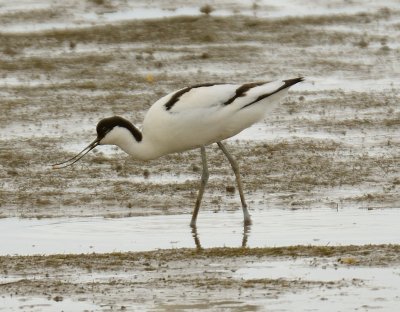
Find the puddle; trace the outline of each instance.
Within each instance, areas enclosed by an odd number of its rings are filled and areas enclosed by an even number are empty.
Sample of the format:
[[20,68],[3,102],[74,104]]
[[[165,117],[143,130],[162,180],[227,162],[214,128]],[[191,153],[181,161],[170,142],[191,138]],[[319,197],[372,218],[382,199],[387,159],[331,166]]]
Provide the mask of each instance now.
[[341,210],[331,209],[290,210],[273,209],[262,211],[252,211],[253,223],[252,227],[242,228],[242,211],[213,213],[205,211],[199,214],[197,231],[193,231],[189,226],[190,214],[145,216],[115,219],[107,219],[95,217],[86,218],[28,219],[6,218],[0,220],[0,255],[15,255],[105,252],[122,251],[148,251],[157,249],[180,248],[187,247],[192,248],[200,245],[204,248],[219,247],[238,247],[244,245],[251,247],[265,247],[299,245],[331,245],[400,244],[400,210],[395,208],[371,210],[350,208]]
[[[3,26],[1,31],[7,33],[37,32],[51,30],[84,28],[106,23],[118,22],[132,20],[137,20],[167,18],[182,16],[200,16],[201,14],[199,7],[182,7],[174,9],[151,8],[145,7],[136,7],[134,8],[127,8],[110,12],[99,14],[93,12],[85,13],[80,13],[74,12],[74,21],[65,21],[38,23],[15,23]],[[228,16],[233,15],[233,11],[229,10],[220,9],[213,12],[213,16]],[[245,15],[249,15],[249,12],[245,12]]]
[[297,259],[299,260],[271,261],[252,264],[235,272],[234,278],[245,279],[280,279],[310,281],[336,282],[341,281],[352,287],[330,287],[324,288],[319,291],[303,291],[295,293],[288,293],[276,298],[270,298],[266,303],[271,311],[333,311],[368,310],[372,309],[388,311],[396,311],[400,303],[400,268],[353,267],[339,266],[324,264],[315,264],[313,259]]
[[136,183],[145,183],[155,181],[159,184],[168,184],[172,182],[175,183],[184,183],[188,181],[197,181],[198,177],[194,175],[186,174],[182,174],[178,173],[180,174],[152,174],[148,177],[142,176],[134,176],[133,178],[129,178],[129,181],[132,181]]
[[30,298],[10,296],[2,296],[0,299],[0,311],[8,311],[6,312],[14,311],[37,312],[46,312],[61,311],[65,312],[82,311],[93,311],[94,309],[98,310],[100,308],[93,304],[86,302],[79,302],[64,298],[60,301],[54,301],[53,299],[39,298]]
[[[117,11],[103,14],[89,13],[84,14],[85,21],[86,20],[98,22],[96,21],[103,20],[109,22],[138,19],[152,19],[173,17],[180,16],[193,16],[200,15],[201,13],[198,7],[183,7],[171,10],[159,8],[137,7],[137,8],[121,11]],[[220,15],[228,15],[232,13],[224,10],[219,10],[213,14]]]
[[[2,32],[10,33],[33,32],[60,29],[68,29],[88,27],[108,23],[112,23],[130,20],[136,20],[168,18],[180,16],[201,16],[200,5],[195,4],[177,7],[171,6],[162,2],[149,5],[148,3],[136,3],[132,1],[131,3],[127,2],[119,6],[114,6],[111,10],[101,13],[92,12],[92,10],[82,10],[82,7],[74,10],[67,10],[70,15],[70,20],[61,19],[42,22],[21,22],[17,19],[14,23],[2,25]],[[256,1],[253,5],[244,3],[239,1],[223,1],[213,7],[212,16],[228,16],[239,15],[262,18],[283,18],[291,16],[320,16],[336,14],[352,14],[368,12],[373,12],[384,7],[389,7],[396,10],[399,6],[398,1],[392,0],[386,0],[383,7],[382,1],[378,1],[342,3],[327,3],[323,1],[315,1],[311,3],[295,0],[282,2],[277,0],[260,1]],[[29,10],[44,10],[58,7],[47,3],[35,3],[35,1],[24,1],[16,5],[10,1],[0,0],[0,15],[5,13],[16,12],[21,12]]]
[[382,91],[389,91],[398,89],[399,83],[397,80],[388,78],[374,79],[360,79],[360,77],[316,77],[308,76],[306,80],[291,90],[302,91],[314,91],[331,90],[335,90],[339,89],[344,91],[351,92],[357,91],[357,92]]

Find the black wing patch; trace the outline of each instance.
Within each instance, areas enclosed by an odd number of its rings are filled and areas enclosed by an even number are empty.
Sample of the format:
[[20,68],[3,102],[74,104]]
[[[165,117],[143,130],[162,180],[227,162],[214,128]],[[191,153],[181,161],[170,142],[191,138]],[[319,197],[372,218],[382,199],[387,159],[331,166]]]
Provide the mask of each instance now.
[[[204,84],[199,84],[187,87],[174,93],[167,103],[165,103],[166,110],[170,110],[174,105],[174,104],[178,102],[181,96],[186,93],[195,88],[206,87],[217,85],[226,84],[224,83],[202,83]],[[268,83],[269,82],[255,82],[253,83],[249,83],[241,85],[240,87],[236,89],[235,95],[225,102],[224,101],[224,105],[228,105],[232,103],[239,97],[245,96],[247,91],[255,87]],[[271,93],[261,95],[257,99],[241,108],[244,108],[257,102],[278,92],[295,84],[304,80],[303,76],[298,78],[285,80],[284,79],[285,84],[283,86]]]
[[282,90],[290,87],[295,84],[304,80],[304,77],[300,77],[298,78],[283,80],[283,81],[285,84],[276,90],[270,93],[260,95],[258,98],[250,103],[249,103],[242,107],[242,109],[251,105],[277,93]]
[[238,88],[236,90],[235,95],[225,102],[224,105],[228,105],[235,101],[238,97],[241,97],[245,95],[247,91],[255,87],[260,86],[268,82],[253,82],[255,83],[250,83],[244,84]]
[[183,89],[178,91],[171,97],[167,103],[165,103],[166,110],[170,110],[174,105],[174,104],[178,102],[181,96],[186,93],[195,88],[204,87],[209,87],[211,86],[225,84],[223,83],[205,83],[203,84],[199,84],[187,87]]

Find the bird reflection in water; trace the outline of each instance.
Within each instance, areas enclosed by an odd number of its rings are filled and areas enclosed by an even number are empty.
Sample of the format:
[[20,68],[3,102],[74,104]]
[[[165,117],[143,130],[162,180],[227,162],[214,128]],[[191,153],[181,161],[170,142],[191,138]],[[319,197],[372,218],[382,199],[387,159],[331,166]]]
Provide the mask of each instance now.
[[[243,228],[242,236],[241,247],[243,248],[247,247],[248,240],[251,230],[251,225],[244,225]],[[204,249],[203,248],[201,244],[200,235],[198,231],[196,225],[195,227],[191,227],[191,233],[194,240],[195,245],[198,250]]]

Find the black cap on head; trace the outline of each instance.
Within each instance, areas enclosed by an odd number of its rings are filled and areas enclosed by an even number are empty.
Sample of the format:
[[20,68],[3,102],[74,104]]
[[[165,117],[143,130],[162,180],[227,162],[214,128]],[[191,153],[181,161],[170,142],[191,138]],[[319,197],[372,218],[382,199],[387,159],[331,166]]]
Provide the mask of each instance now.
[[97,133],[97,138],[80,152],[76,155],[70,158],[65,161],[52,165],[54,169],[59,169],[67,167],[72,165],[78,161],[93,149],[100,144],[100,142],[107,134],[109,132],[116,126],[125,128],[130,131],[138,143],[142,140],[142,133],[131,123],[127,120],[123,118],[118,116],[113,117],[105,118],[100,121],[97,125],[96,129]]
[[125,119],[119,116],[112,116],[114,117],[105,118],[99,121],[96,128],[97,133],[98,137],[100,140],[105,137],[105,135],[115,127],[117,126],[119,127],[123,127],[129,130],[132,134],[138,143],[142,140],[142,135],[141,133],[132,123]]

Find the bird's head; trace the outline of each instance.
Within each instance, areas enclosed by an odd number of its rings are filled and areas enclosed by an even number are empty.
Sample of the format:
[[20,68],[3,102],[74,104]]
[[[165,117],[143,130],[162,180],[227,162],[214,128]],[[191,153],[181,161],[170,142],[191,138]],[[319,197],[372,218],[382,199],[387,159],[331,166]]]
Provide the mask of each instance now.
[[121,117],[117,116],[112,116],[114,117],[105,118],[99,121],[96,127],[98,145],[118,145],[121,138],[131,135],[138,141],[141,141],[142,137],[140,132],[132,123],[125,119]]
[[133,136],[136,141],[139,142],[142,140],[142,134],[132,123],[125,119],[121,117],[117,116],[112,116],[114,117],[105,118],[99,121],[96,127],[97,138],[87,146],[79,153],[73,157],[63,162],[52,165],[54,169],[63,168],[72,165],[79,160],[97,146],[100,145],[116,145],[124,149],[124,145],[126,144],[126,139]]

